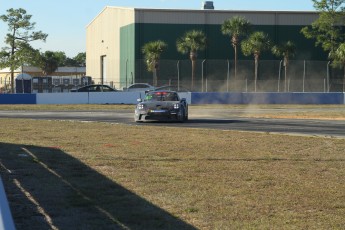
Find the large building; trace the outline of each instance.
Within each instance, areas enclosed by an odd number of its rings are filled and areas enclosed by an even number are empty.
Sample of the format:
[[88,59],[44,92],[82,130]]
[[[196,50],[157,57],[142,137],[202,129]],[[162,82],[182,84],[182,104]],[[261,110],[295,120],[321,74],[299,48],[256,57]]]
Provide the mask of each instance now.
[[[201,30],[207,35],[207,48],[198,55],[199,62],[198,74],[203,76],[203,64],[214,62],[207,65],[209,78],[215,79],[219,78],[223,79],[229,68],[229,62],[234,56],[229,37],[221,34],[221,26],[225,20],[235,16],[242,16],[249,20],[254,31],[262,31],[267,33],[274,44],[290,40],[296,44],[296,60],[306,60],[327,61],[327,57],[320,47],[315,47],[315,41],[306,39],[300,31],[304,27],[316,20],[319,15],[315,12],[258,11],[209,10],[142,9],[113,7],[108,6],[90,22],[87,28],[87,40],[86,51],[87,55],[86,74],[99,81],[120,88],[125,87],[134,82],[143,82],[152,83],[152,74],[147,71],[143,61],[142,46],[149,41],[162,40],[168,44],[168,48],[162,55],[162,60],[160,66],[160,84],[169,83],[178,79],[182,81],[189,76],[190,70],[188,60],[189,56],[178,53],[176,46],[176,42],[185,32],[194,29]],[[279,65],[279,60],[268,52],[262,55],[261,60],[275,60],[273,66]],[[212,74],[212,68],[224,68],[224,73]],[[252,62],[253,58],[244,56],[240,53],[239,60],[246,60]],[[248,65],[243,62],[244,66]]]

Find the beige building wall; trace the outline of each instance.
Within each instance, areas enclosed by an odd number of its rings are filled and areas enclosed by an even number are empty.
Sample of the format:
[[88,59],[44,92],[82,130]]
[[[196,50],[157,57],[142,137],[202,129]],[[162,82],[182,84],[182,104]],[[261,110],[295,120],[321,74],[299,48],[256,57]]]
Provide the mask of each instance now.
[[105,67],[103,83],[111,85],[118,89],[120,85],[120,68],[119,64],[120,60],[120,28],[123,26],[134,23],[134,9],[130,8],[126,8],[110,7],[108,6],[86,27],[86,51],[87,55],[86,64],[86,70],[87,76],[91,76],[95,83],[102,83],[102,57],[104,57]]

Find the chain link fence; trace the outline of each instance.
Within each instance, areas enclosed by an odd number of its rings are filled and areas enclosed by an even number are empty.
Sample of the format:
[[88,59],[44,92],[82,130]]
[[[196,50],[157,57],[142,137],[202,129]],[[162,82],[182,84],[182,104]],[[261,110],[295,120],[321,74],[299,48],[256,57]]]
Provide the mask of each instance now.
[[[192,84],[192,67],[190,60],[161,60],[159,65],[158,74],[158,86],[171,84],[190,89],[192,91],[205,92],[344,92],[344,70],[331,67],[330,62],[320,61],[290,61],[286,69],[282,61],[277,60],[265,60],[259,61],[257,79],[255,79],[255,72],[254,61],[238,61],[237,66],[237,73],[235,77],[235,69],[233,60],[196,60],[195,77]],[[135,82],[143,82],[152,84],[153,80],[153,74],[147,71],[144,60],[139,60],[135,67]],[[194,88],[190,88],[193,84]]]
[[[329,62],[325,61],[301,61],[291,60],[286,69],[282,61],[278,60],[263,60],[259,61],[257,78],[255,78],[255,69],[254,60],[238,61],[236,74],[233,60],[196,60],[195,77],[192,82],[192,66],[190,60],[160,60],[157,75],[157,86],[172,85],[192,91],[201,92],[344,92],[344,69],[333,68]],[[132,65],[134,69],[130,70],[128,65],[122,67],[126,69],[127,76],[107,76],[107,79],[127,79],[120,82],[112,81],[102,81],[102,79],[93,77],[87,82],[98,84],[102,83],[121,89],[135,83],[148,83],[153,85],[153,73],[148,71],[144,60],[138,60]],[[51,85],[45,90],[36,90],[34,82],[31,89],[35,92],[65,92],[84,84],[81,77],[60,77],[55,79],[52,77]],[[1,92],[4,93],[8,89],[10,84],[9,77],[0,78],[2,82]]]

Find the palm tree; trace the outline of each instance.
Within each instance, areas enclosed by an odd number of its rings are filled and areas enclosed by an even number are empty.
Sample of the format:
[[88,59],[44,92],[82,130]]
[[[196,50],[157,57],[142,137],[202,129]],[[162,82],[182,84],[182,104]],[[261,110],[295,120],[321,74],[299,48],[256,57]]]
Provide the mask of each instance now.
[[164,41],[158,40],[157,41],[153,41],[145,44],[142,48],[142,52],[145,56],[145,59],[147,66],[148,71],[153,72],[153,86],[157,86],[158,77],[157,76],[157,71],[159,67],[159,62],[161,54],[167,47],[167,45]]
[[205,34],[201,31],[196,30],[193,30],[186,32],[183,37],[179,38],[177,41],[177,50],[181,53],[186,55],[189,51],[189,56],[192,63],[192,73],[191,86],[191,90],[195,89],[194,88],[195,69],[197,56],[197,52],[200,50],[204,50],[206,46],[206,38]]
[[259,58],[262,52],[267,51],[270,47],[270,41],[267,34],[266,34],[262,32],[255,32],[250,35],[248,39],[244,40],[241,44],[242,51],[245,56],[248,56],[252,54],[254,56],[255,64],[255,91],[256,93],[256,89],[258,74],[258,70]]
[[343,43],[336,49],[335,53],[335,57],[333,65],[338,66],[342,66],[344,68],[343,85],[343,92],[345,92],[345,43]]
[[285,92],[287,89],[286,84],[289,79],[287,76],[287,70],[289,63],[290,58],[295,56],[296,47],[294,43],[290,41],[288,41],[280,45],[276,45],[272,47],[272,52],[275,56],[279,57],[283,57],[284,68],[285,74]]
[[250,30],[250,26],[251,26],[250,22],[248,20],[241,16],[235,16],[231,18],[224,21],[221,27],[222,34],[231,36],[231,43],[234,49],[234,68],[235,80],[237,77],[237,48],[240,42],[240,38],[247,35]]

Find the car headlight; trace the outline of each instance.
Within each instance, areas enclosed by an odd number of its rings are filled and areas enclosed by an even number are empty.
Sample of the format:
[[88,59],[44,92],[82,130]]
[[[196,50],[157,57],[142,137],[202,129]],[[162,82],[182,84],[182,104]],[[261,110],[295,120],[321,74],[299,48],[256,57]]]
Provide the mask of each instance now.
[[145,108],[144,104],[138,104],[137,107],[139,110],[143,110]]
[[180,104],[174,104],[174,109],[179,109],[180,108]]

